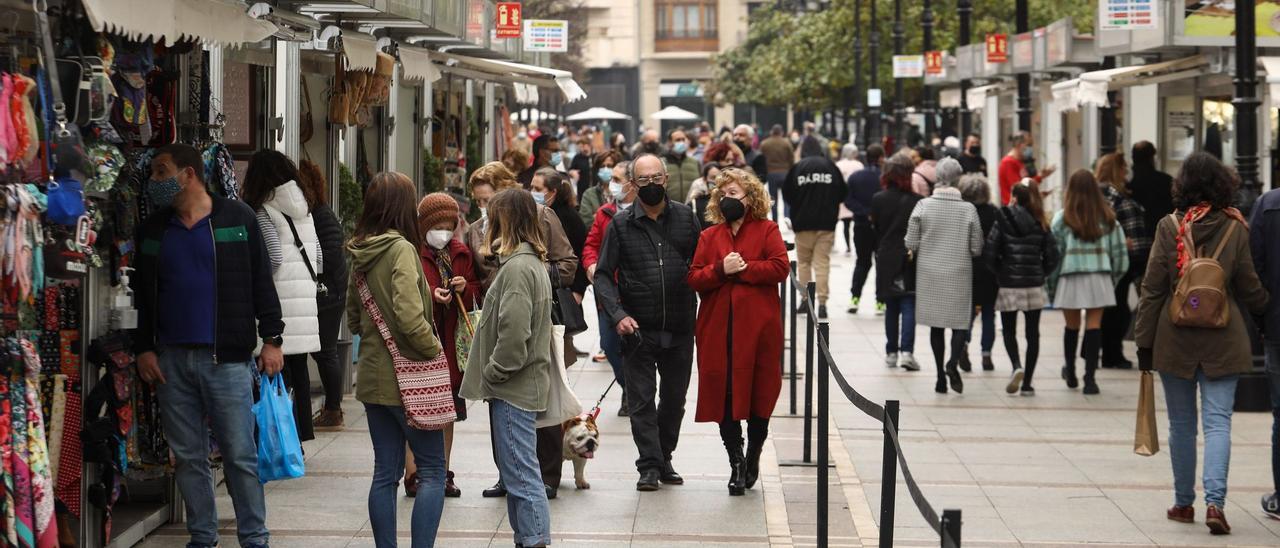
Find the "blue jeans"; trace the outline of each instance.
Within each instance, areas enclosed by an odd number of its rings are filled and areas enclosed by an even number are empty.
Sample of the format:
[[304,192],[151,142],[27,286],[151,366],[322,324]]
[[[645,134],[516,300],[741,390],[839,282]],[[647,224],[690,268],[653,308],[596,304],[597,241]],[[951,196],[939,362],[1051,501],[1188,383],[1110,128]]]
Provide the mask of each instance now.
[[[913,352],[915,336],[915,296],[910,296],[885,298],[886,310],[885,314],[886,344],[886,353],[907,352]],[[899,319],[901,319],[901,330],[899,324]]]
[[1196,390],[1199,385],[1202,420],[1205,440],[1203,474],[1202,482],[1205,493],[1205,502],[1223,508],[1226,494],[1231,444],[1231,420],[1238,375],[1232,375],[1210,380],[1201,369],[1197,369],[1195,379],[1185,379],[1166,373],[1161,373],[1169,417],[1169,433],[1168,442],[1175,486],[1175,504],[1179,506],[1191,506],[1195,499],[1195,488],[1197,420]]
[[231,496],[236,517],[238,538],[242,547],[266,547],[269,542],[269,533],[265,525],[266,507],[263,488],[257,476],[257,446],[254,434],[256,425],[252,409],[255,362],[214,363],[211,348],[164,347],[157,351],[158,364],[165,379],[157,388],[161,409],[162,427],[176,461],[175,478],[185,503],[190,548],[212,547],[218,544],[218,522],[213,480],[208,460],[210,454],[208,429],[210,425],[222,455],[227,488]]
[[597,307],[601,347],[607,358],[619,386],[625,389],[624,358],[621,347],[621,339],[614,328],[613,324],[608,316],[602,308]]
[[379,548],[394,548],[397,544],[397,527],[396,514],[399,482],[404,472],[406,440],[413,453],[419,481],[418,492],[413,504],[411,523],[412,548],[430,548],[434,546],[444,502],[445,464],[443,431],[418,430],[408,426],[402,407],[371,404],[365,404],[369,432],[374,451],[374,470],[368,498],[368,508],[375,544]]
[[491,409],[500,477],[508,491],[507,498],[508,520],[514,532],[514,543],[523,546],[549,545],[551,541],[549,506],[537,456],[536,444],[535,413],[520,409],[500,399],[493,399],[489,401]]
[[1266,362],[1266,370],[1269,378],[1271,403],[1273,416],[1272,443],[1272,472],[1275,492],[1280,494],[1280,343],[1268,343],[1265,348]]
[[989,305],[983,307],[980,313],[975,308],[973,317],[971,317],[970,328],[966,337],[966,344],[971,341],[974,330],[972,328],[974,318],[981,315],[982,335],[980,340],[982,356],[990,356],[994,346],[996,335],[995,317],[996,313],[994,306]]
[[[782,216],[789,218],[791,209],[790,204],[780,197],[782,187],[786,179],[786,173],[771,173],[766,175],[766,182],[770,197],[776,206],[781,201],[783,210]],[[776,221],[781,225],[781,218],[777,218]]]

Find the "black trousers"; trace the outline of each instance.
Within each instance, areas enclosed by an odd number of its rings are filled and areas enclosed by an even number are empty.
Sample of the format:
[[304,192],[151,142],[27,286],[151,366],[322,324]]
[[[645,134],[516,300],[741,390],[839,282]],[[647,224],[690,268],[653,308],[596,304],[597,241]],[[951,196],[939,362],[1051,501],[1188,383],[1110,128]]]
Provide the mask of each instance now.
[[318,315],[322,350],[311,354],[311,358],[316,362],[324,394],[324,410],[340,410],[343,397],[343,366],[340,361],[337,345],[342,317],[344,310],[340,307],[320,311]]
[[853,237],[856,260],[851,289],[852,296],[856,298],[861,296],[863,288],[873,265],[873,260],[877,244],[875,231],[872,227],[869,217],[863,216],[855,216],[854,223]]
[[1131,271],[1120,280],[1115,289],[1116,306],[1104,309],[1101,326],[1101,342],[1102,364],[1108,366],[1124,361],[1123,342],[1132,318],[1132,312],[1129,302],[1129,291],[1135,275]]
[[636,348],[625,357],[625,366],[627,383],[625,388],[630,414],[631,431],[639,454],[636,464],[638,471],[661,470],[670,459],[678,443],[681,425],[685,411],[685,402],[690,381],[694,344],[691,336],[676,335],[667,345],[663,345],[657,334],[642,333],[642,340]]
[[[536,429],[537,439],[536,447],[543,483],[554,488],[558,488],[561,482],[563,462],[563,433],[561,424]],[[492,405],[490,409],[489,416],[491,443],[491,455],[497,468],[496,440],[494,438],[496,430],[493,420]]]
[[312,406],[310,390],[310,380],[308,366],[308,354],[294,354],[284,356],[284,366],[283,371],[285,384],[293,392],[293,409],[295,421],[300,441],[307,441],[315,439],[312,418]]

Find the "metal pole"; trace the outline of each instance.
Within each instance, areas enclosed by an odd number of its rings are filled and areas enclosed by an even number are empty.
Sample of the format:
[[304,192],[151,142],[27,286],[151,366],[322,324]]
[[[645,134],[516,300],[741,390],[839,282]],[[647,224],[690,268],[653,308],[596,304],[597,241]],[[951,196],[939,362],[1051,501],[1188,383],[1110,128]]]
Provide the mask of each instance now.
[[798,348],[797,327],[797,315],[796,311],[799,300],[797,288],[794,282],[794,278],[796,271],[796,261],[792,260],[790,264],[792,276],[788,284],[790,288],[790,305],[786,307],[790,317],[789,360],[791,365],[790,386],[790,414],[794,416],[797,412],[797,352]]
[[942,535],[941,536],[941,544],[942,548],[960,548],[961,544],[961,528],[962,522],[960,509],[948,509],[943,512],[941,520]]
[[887,400],[884,408],[882,474],[882,487],[880,513],[880,537],[879,544],[880,548],[893,548],[893,536],[897,473],[897,454],[896,447],[890,436],[890,430],[897,431],[899,411],[899,400]]
[[854,0],[854,60],[853,104],[856,117],[853,120],[853,140],[860,151],[864,151],[866,147],[866,136],[859,123],[865,113],[865,102],[863,82],[864,74],[862,68],[863,41],[862,30],[861,10],[862,0]]
[[[880,39],[879,22],[876,11],[878,0],[871,0],[870,5],[870,31],[869,48],[871,69],[870,74],[870,89],[878,89],[879,55],[879,43]],[[869,106],[867,110],[867,122],[868,144],[877,144],[881,139],[880,119],[882,106]]]
[[[1115,104],[1118,94],[1114,91],[1107,92],[1108,106],[1098,109],[1100,120],[1100,138],[1099,157],[1117,151],[1117,125]],[[1102,69],[1111,69],[1116,68],[1116,61],[1114,56],[1106,56],[1103,60]]]
[[[828,544],[828,522],[829,504],[828,500],[829,480],[829,447],[828,432],[829,410],[829,365],[825,357],[825,353],[819,352],[818,361],[818,449],[819,458],[817,476],[818,489],[817,496],[817,515],[816,534],[818,548],[825,548]],[[818,324],[819,334],[819,349],[829,344],[829,323],[823,321]]]
[[[893,106],[894,124],[893,133],[895,140],[895,147],[906,146],[905,138],[906,134],[905,127],[905,112],[904,81],[900,78],[894,78],[894,101]],[[905,46],[905,30],[902,19],[902,0],[894,0],[894,20],[892,34],[894,55],[903,55]]]
[[[1018,129],[1022,131],[1031,131],[1030,79],[1030,74],[1026,73],[1017,74],[1017,103],[1016,108]],[[1029,31],[1028,0],[1016,0],[1016,32],[1020,34]]]
[[[1256,74],[1257,52],[1256,43],[1255,14],[1253,9],[1244,9],[1237,3],[1235,26],[1235,97],[1232,102],[1235,108],[1235,116],[1237,143],[1235,147],[1235,167],[1241,181],[1242,195],[1242,205],[1250,208],[1261,192],[1261,183],[1258,177],[1258,113],[1259,100],[1256,95],[1257,78]],[[1253,4],[1249,2],[1248,7],[1252,8]]]
[[815,350],[815,340],[816,326],[813,304],[815,298],[816,282],[809,281],[806,290],[807,297],[805,305],[806,311],[806,360],[804,377],[805,391],[803,436],[804,440],[802,461],[807,464],[812,463],[812,452],[813,385],[812,381]]
[[[922,111],[925,117],[924,135],[927,146],[936,130],[936,113],[933,89],[926,84],[922,86]],[[925,52],[933,50],[933,29],[934,23],[930,0],[924,0],[921,21],[923,32],[923,48]]]
[[[972,0],[957,0],[957,8],[959,15],[959,33],[957,46],[969,45],[971,40],[971,30],[970,26],[972,11]],[[967,102],[967,92],[970,86],[968,78],[960,81],[960,107],[959,114],[960,132],[959,139],[963,142],[972,130],[971,119],[971,111]]]

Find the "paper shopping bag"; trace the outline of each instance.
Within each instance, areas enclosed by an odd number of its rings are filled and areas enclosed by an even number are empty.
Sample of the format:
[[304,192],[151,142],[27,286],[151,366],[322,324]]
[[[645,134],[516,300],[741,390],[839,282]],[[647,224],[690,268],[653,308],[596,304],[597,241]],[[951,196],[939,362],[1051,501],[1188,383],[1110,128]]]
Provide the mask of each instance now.
[[1152,371],[1141,371],[1140,390],[1137,409],[1134,444],[1134,452],[1143,456],[1152,456],[1159,452],[1159,446],[1155,410],[1154,382]]

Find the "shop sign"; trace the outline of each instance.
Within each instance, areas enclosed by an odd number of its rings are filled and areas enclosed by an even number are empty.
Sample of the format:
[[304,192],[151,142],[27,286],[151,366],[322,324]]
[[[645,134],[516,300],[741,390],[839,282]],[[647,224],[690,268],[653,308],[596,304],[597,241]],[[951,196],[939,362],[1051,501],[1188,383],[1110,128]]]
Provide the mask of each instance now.
[[522,17],[522,6],[520,2],[499,2],[496,6],[496,16],[495,27],[496,37],[501,39],[516,38],[520,38],[523,26]]
[[942,75],[944,71],[943,61],[944,57],[942,51],[929,51],[925,53],[925,73],[931,75]]
[[524,20],[524,50],[539,52],[566,52],[568,40],[568,20]]
[[1013,36],[1012,53],[1012,64],[1015,69],[1020,70],[1030,70],[1033,65],[1033,42],[1031,33],[1022,33]]
[[468,7],[465,29],[465,34],[466,40],[478,45],[482,45],[485,37],[485,3],[478,0],[470,0]]
[[[1100,30],[1148,30],[1158,28],[1158,0],[1098,0]],[[1234,13],[1230,20],[1233,26]]]
[[1003,63],[1008,62],[1008,36],[1005,34],[988,34],[985,41],[986,45],[986,59],[987,63]]
[[1049,66],[1057,66],[1066,63],[1069,59],[1071,54],[1070,50],[1071,44],[1071,26],[1061,21],[1052,24],[1047,28],[1046,47],[1046,64]]
[[882,106],[882,91],[878,88],[870,88],[867,92],[867,107],[878,107]]
[[921,78],[924,74],[924,55],[893,55],[893,78]]

